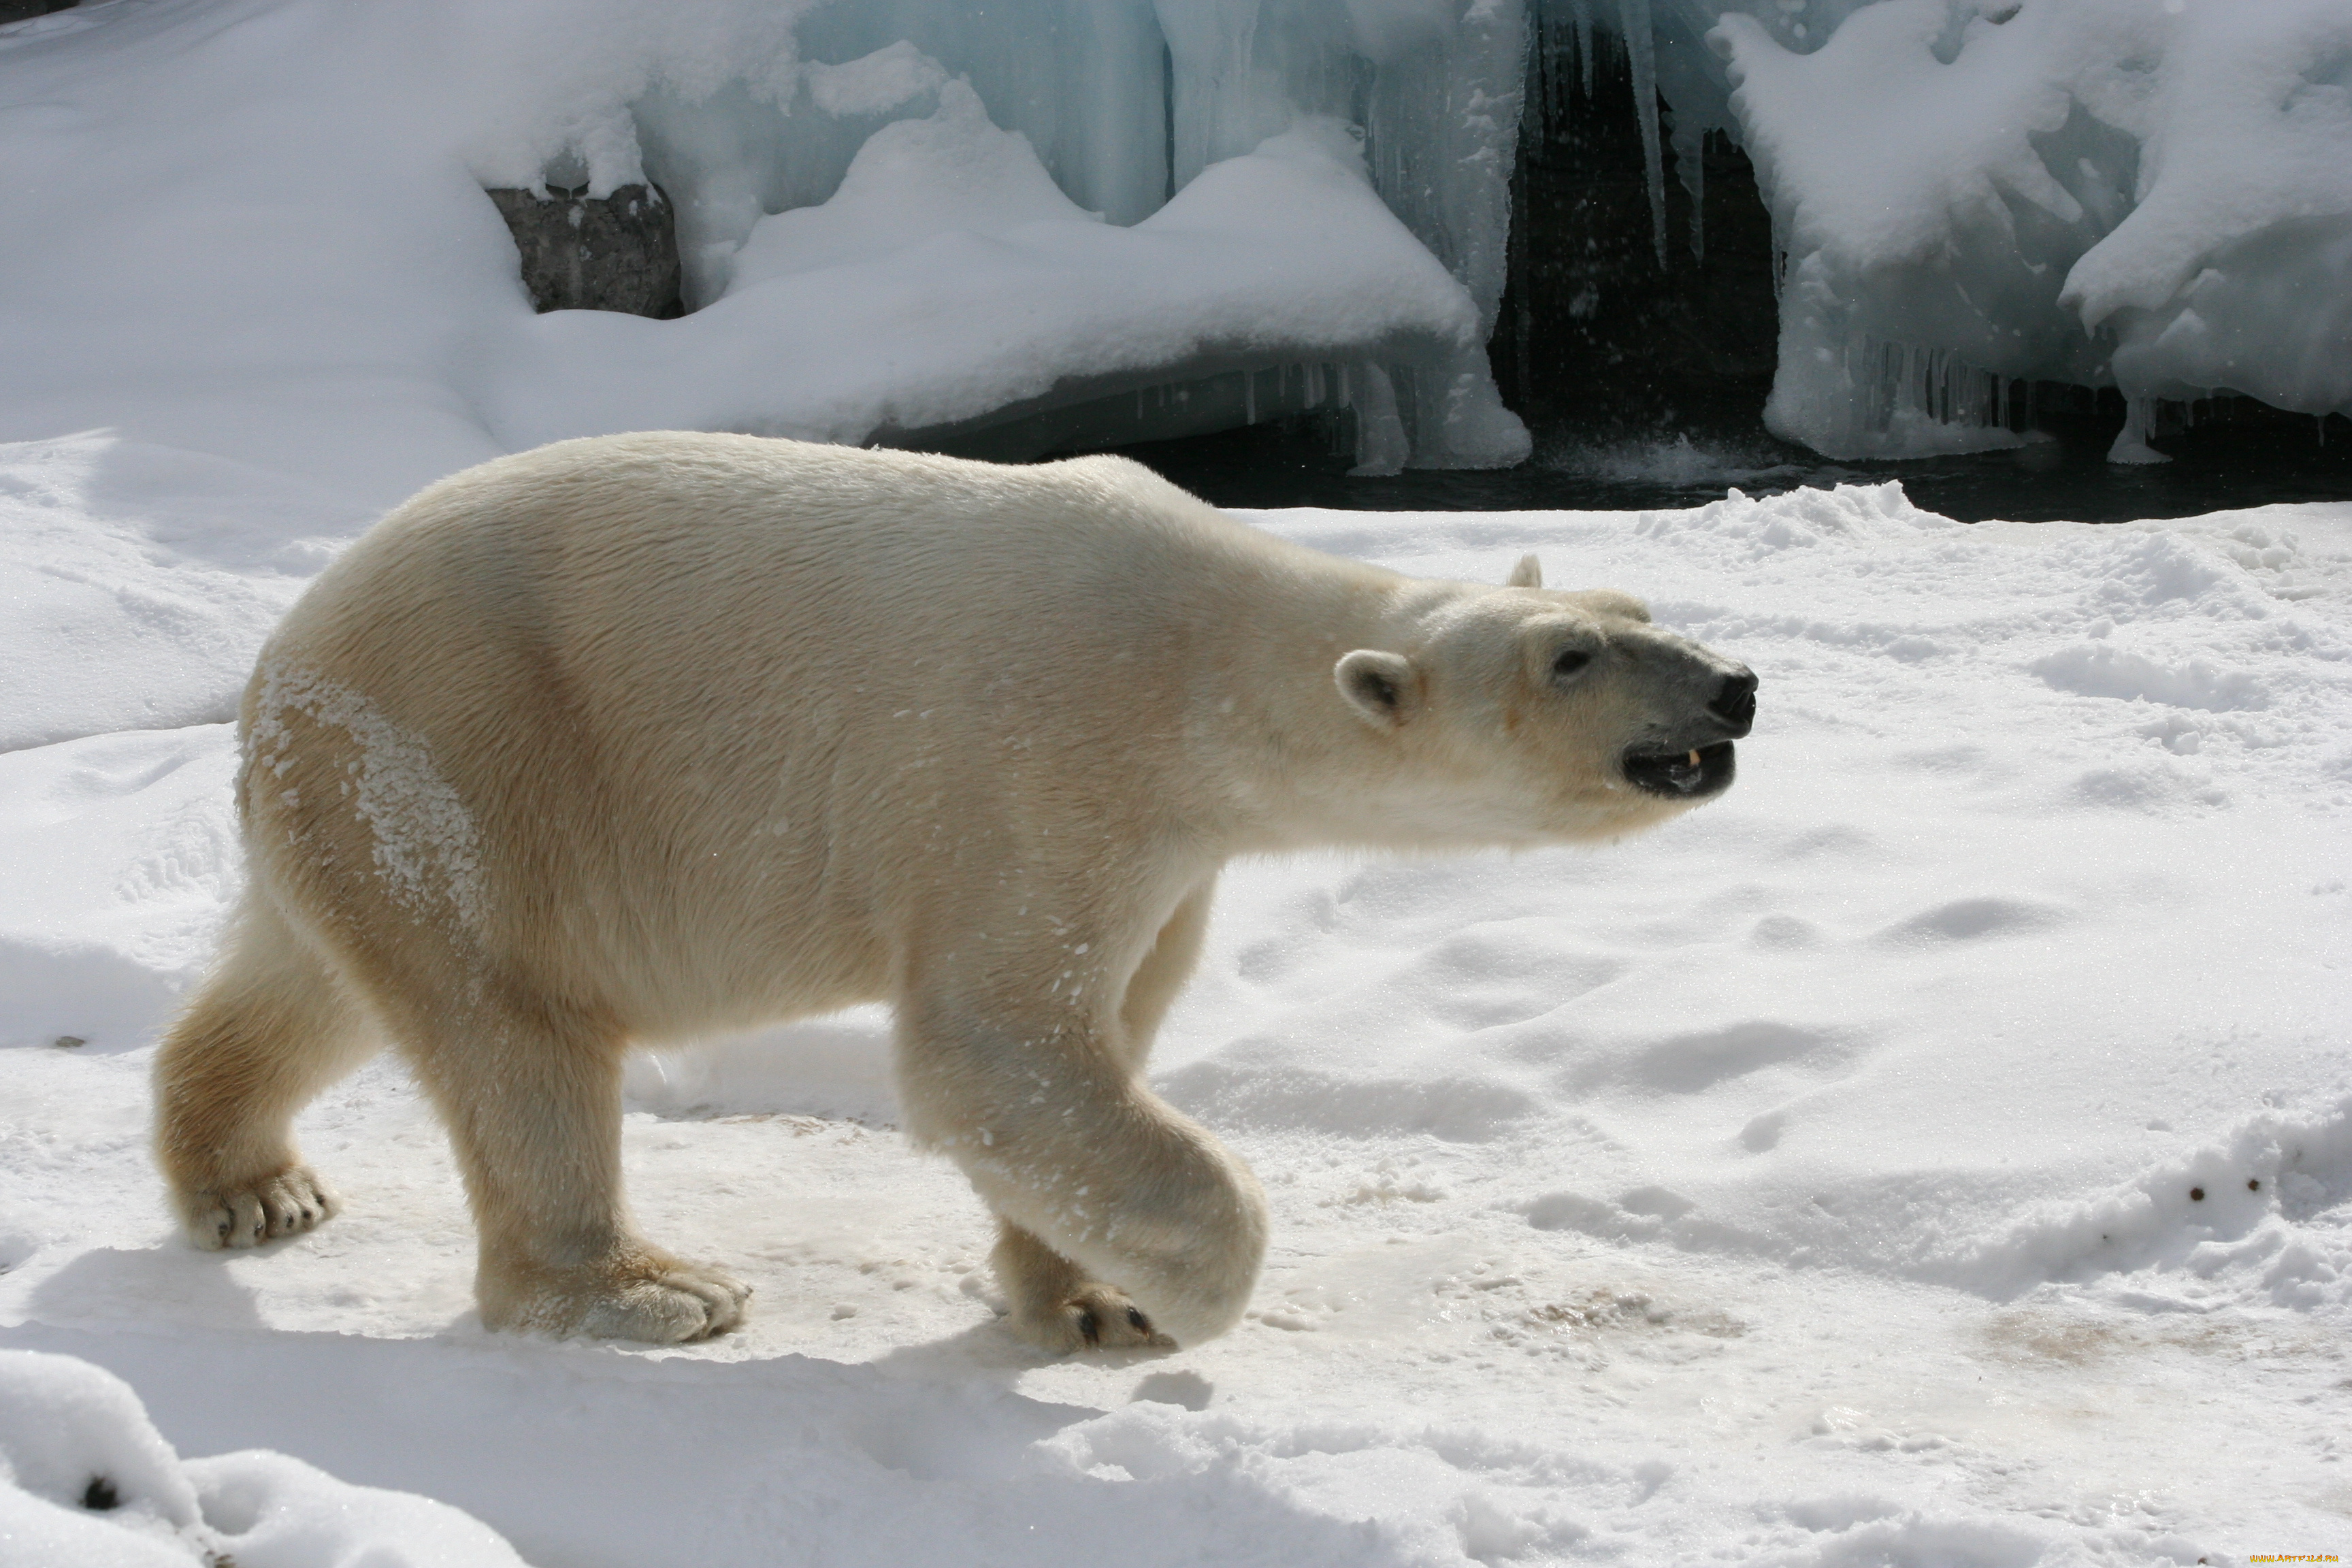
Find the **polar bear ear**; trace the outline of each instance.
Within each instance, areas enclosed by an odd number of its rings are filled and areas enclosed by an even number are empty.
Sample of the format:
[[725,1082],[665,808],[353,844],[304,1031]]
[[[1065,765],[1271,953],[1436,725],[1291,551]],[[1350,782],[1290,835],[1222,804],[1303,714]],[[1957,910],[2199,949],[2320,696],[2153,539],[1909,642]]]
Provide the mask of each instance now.
[[1392,652],[1360,648],[1344,655],[1334,667],[1334,679],[1343,698],[1366,721],[1381,730],[1392,731],[1409,721],[1420,704],[1419,681],[1411,659]]
[[1506,581],[1505,586],[1516,588],[1540,588],[1542,584],[1541,570],[1538,556],[1531,552],[1521,557]]

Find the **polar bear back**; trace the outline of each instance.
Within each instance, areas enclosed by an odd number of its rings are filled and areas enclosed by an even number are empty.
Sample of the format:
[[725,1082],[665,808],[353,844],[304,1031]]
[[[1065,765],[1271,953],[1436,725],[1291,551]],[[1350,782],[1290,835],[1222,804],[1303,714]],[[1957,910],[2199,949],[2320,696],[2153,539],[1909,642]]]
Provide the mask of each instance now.
[[[417,738],[496,854],[484,870],[488,947],[533,952],[595,988],[640,1036],[820,1007],[883,995],[912,931],[964,917],[952,904],[989,879],[1077,885],[1055,858],[1087,853],[1087,841],[1181,834],[1187,814],[1214,813],[1237,733],[1233,711],[1281,660],[1252,643],[1360,616],[1316,613],[1317,600],[1375,601],[1401,580],[1246,530],[1131,462],[1103,457],[1024,468],[719,435],[661,433],[570,441],[491,463],[436,485],[380,524],[322,575],[265,651],[255,690],[277,669],[358,693],[394,732]],[[1318,681],[1339,645],[1303,666]]]

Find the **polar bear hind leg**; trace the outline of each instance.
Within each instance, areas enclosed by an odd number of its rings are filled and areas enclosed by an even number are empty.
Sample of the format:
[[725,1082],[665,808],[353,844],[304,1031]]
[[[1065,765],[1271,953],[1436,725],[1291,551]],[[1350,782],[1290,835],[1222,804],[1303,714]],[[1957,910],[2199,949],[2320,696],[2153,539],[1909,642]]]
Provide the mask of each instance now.
[[1213,875],[1187,894],[1160,931],[1152,947],[1129,982],[1119,1013],[1130,1069],[1140,1073],[1160,1024],[1197,965],[1206,931],[1215,883]]
[[386,1021],[441,1113],[462,1171],[479,1239],[477,1293],[485,1324],[490,1328],[669,1343],[703,1340],[738,1326],[751,1291],[746,1283],[716,1268],[683,1261],[636,1235],[622,1198],[621,1158],[623,1039],[618,1030],[593,1012],[511,986],[484,987],[460,1003],[404,986],[400,993],[431,999]]
[[364,1061],[378,1047],[362,1013],[322,962],[259,893],[252,893],[236,918],[219,965],[168,1033],[155,1060],[156,1149],[178,1218],[194,1245],[208,1249],[247,1247],[311,1229],[337,1212],[339,1199],[301,1160],[291,1140],[291,1119],[320,1090]]

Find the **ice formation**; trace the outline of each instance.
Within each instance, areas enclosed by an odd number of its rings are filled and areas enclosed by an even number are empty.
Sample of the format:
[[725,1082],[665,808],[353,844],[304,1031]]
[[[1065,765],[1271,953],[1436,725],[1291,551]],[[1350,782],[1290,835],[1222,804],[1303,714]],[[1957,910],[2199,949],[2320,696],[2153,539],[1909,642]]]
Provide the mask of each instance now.
[[[436,431],[432,455],[367,489],[372,507],[463,463],[541,439],[646,425],[715,426],[854,441],[953,439],[1013,455],[1155,437],[1318,406],[1350,406],[1361,466],[1509,464],[1528,451],[1527,432],[1497,399],[1483,350],[1499,306],[1530,28],[1622,35],[1638,99],[1672,107],[1642,129],[1656,247],[1706,238],[1667,233],[1666,159],[1697,195],[1704,134],[1728,131],[1754,157],[1786,265],[1772,428],[1835,456],[1899,455],[2009,443],[2013,384],[2029,378],[2123,389],[2136,414],[2117,455],[2143,457],[2152,405],[2225,388],[2308,413],[2352,406],[2352,0],[1539,0],[1025,1],[980,11],[950,1],[694,0],[652,13],[623,0],[540,0],[490,9],[424,0],[395,20],[314,0],[226,0],[208,12],[145,1],[43,16],[0,31],[22,112],[0,126],[13,184],[0,437],[52,440],[103,423],[133,440],[249,463],[289,421],[338,430],[336,485],[391,449],[374,437],[392,426]],[[482,186],[613,188],[650,177],[673,198],[692,316],[666,323],[530,313]],[[94,386],[143,387],[140,419]]]
[[1772,211],[1784,267],[1779,374],[1766,416],[1773,430],[1834,457],[1897,456],[2011,444],[2002,383],[2031,378],[2121,389],[2133,413],[2113,457],[2143,462],[2151,405],[2231,391],[2305,414],[2352,413],[2352,3],[2322,0],[1881,0],[1844,16],[1811,53],[1741,11],[1725,15],[1707,37],[1727,57],[1732,107]]
[[[617,426],[715,426],[850,441],[939,439],[993,426],[1006,452],[1150,438],[1314,405],[1351,405],[1364,466],[1509,464],[1527,453],[1527,432],[1497,400],[1483,350],[1499,300],[1526,24],[1518,0],[1146,0],[814,4],[813,0],[537,0],[488,9],[434,0],[381,16],[318,0],[228,0],[207,10],[142,0],[42,17],[0,31],[13,100],[40,107],[0,124],[0,160],[12,169],[11,300],[0,301],[0,437],[50,440],[104,423],[129,437],[239,460],[277,446],[249,426],[331,424],[355,466],[393,426],[442,428],[432,467],[386,481],[372,504],[498,449]],[[481,188],[615,187],[651,178],[677,211],[689,317],[673,322],[532,316],[513,285],[515,258]],[[89,395],[97,384],[148,387],[148,420]],[[220,372],[208,384],[157,370],[162,345]]]
[[1129,227],[1106,223],[1063,195],[1020,134],[995,129],[969,85],[947,80],[933,115],[886,125],[859,149],[830,200],[760,217],[702,285],[718,296],[693,316],[658,327],[611,313],[564,312],[540,319],[495,394],[499,431],[515,447],[573,434],[684,425],[842,441],[976,437],[1013,454],[1188,433],[1318,405],[1352,405],[1360,460],[1374,472],[1415,463],[1507,464],[1526,454],[1525,429],[1496,401],[1483,356],[1486,320],[1465,290],[1373,193],[1352,128],[1309,116],[1243,154],[1213,162],[1152,215]]
[[[947,235],[982,236],[1060,255],[1129,282],[1125,310],[1169,321],[1205,280],[1255,317],[1238,336],[1208,327],[1196,343],[1062,359],[1053,384],[1017,399],[1034,441],[1143,438],[1284,409],[1344,400],[1355,409],[1364,467],[1507,465],[1527,454],[1526,432],[1496,399],[1483,353],[1499,303],[1524,47],[1524,14],[1513,0],[1356,0],[1342,8],[1286,0],[1178,0],[1091,6],[1081,15],[1053,3],[978,15],[945,0],[910,4],[818,7],[798,24],[798,75],[773,67],[720,84],[663,81],[637,101],[608,110],[613,133],[578,132],[553,157],[583,156],[598,188],[626,182],[635,167],[626,157],[587,155],[642,130],[642,167],[677,196],[691,305],[740,296],[759,281],[852,260],[898,265],[910,303],[931,308],[931,288],[907,265],[909,249],[945,258]],[[1315,209],[1270,205],[1247,214],[1243,267],[1192,255],[1181,278],[1155,272],[1148,248],[1026,226],[1097,220],[1110,227],[1180,229],[1172,205],[1219,164],[1263,152],[1300,163],[1319,149],[1359,175],[1408,231],[1375,237],[1361,221],[1333,233]],[[1337,295],[1332,267],[1387,301],[1334,337],[1315,298]],[[1421,248],[1443,261],[1462,298],[1427,287]],[[1352,126],[1360,153],[1315,128]],[[895,412],[885,426],[905,431],[930,416]],[[1369,271],[1412,280],[1413,289],[1384,288]],[[1122,334],[1096,328],[1087,336],[1108,351]]]
[[[1587,62],[1596,28],[1622,37],[1639,103],[1664,100],[1676,172],[1691,187],[1695,252],[1701,140],[1709,130],[1729,132],[1753,158],[1781,258],[1780,365],[1766,418],[1773,432],[1837,458],[1902,457],[2015,445],[2014,383],[2037,380],[2122,390],[2131,414],[2113,457],[2158,461],[2146,441],[2156,405],[2234,392],[2304,414],[2352,413],[2352,3],[2340,0],[1546,0],[1538,24],[1575,32]],[[1643,124],[1652,216],[1660,258],[1670,243],[1658,127]]]

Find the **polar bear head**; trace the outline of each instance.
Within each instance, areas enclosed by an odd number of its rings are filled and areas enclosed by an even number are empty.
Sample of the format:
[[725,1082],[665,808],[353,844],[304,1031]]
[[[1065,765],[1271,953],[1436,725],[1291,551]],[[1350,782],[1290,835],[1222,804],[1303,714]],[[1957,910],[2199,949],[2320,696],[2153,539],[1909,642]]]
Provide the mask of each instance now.
[[1366,780],[1363,804],[1398,842],[1526,844],[1614,837],[1655,824],[1723,793],[1736,774],[1735,742],[1752,728],[1758,679],[1746,666],[1654,625],[1643,602],[1615,590],[1544,591],[1534,556],[1525,558],[1501,590],[1433,584],[1404,615],[1413,631],[1402,649],[1359,648],[1340,657],[1331,673],[1342,701],[1372,731],[1388,763]]

